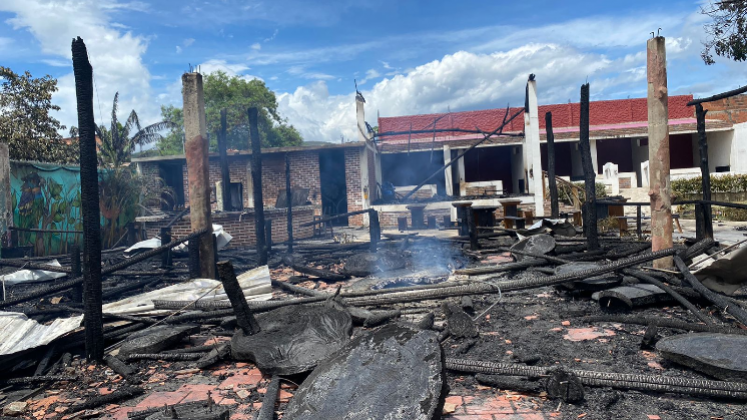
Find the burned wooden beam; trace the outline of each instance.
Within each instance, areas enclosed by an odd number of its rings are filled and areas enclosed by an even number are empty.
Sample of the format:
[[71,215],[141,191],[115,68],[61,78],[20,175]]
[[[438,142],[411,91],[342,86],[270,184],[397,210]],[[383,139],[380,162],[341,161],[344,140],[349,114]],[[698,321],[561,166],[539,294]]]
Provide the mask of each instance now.
[[218,272],[226,294],[230,302],[237,319],[237,323],[245,335],[249,336],[260,332],[261,328],[248,306],[245,297],[234,272],[233,266],[230,261],[223,261],[218,264]]
[[[73,244],[70,251],[70,264],[71,272],[70,274],[72,278],[77,278],[82,276],[81,258],[79,245]],[[83,290],[82,285],[72,287],[72,301],[75,303],[83,303]]]
[[579,135],[580,139],[579,145],[580,149],[584,176],[585,192],[586,197],[583,204],[584,230],[588,243],[588,249],[593,251],[600,248],[598,233],[596,206],[596,188],[595,184],[596,176],[592,160],[589,135],[589,84],[587,83],[581,86],[580,109],[580,114],[579,121],[580,131]]
[[295,263],[289,263],[290,267],[299,272],[305,274],[317,277],[321,279],[327,280],[333,282],[346,280],[350,277],[348,276],[332,272],[328,270],[314,268],[299,264]]
[[[161,263],[161,267],[165,269],[172,266],[172,259],[171,250],[169,249],[161,254],[162,259]],[[161,244],[164,245],[171,243],[171,228],[160,228],[160,234]]]
[[124,378],[130,379],[130,378],[137,373],[134,369],[118,358],[112,355],[104,357],[104,362],[116,373],[120,375]]
[[78,118],[80,153],[81,212],[84,230],[83,250],[84,256],[83,277],[85,317],[86,355],[88,360],[101,361],[104,355],[101,276],[101,240],[96,136],[93,109],[93,74],[86,47],[82,39],[79,37],[72,42],[73,65],[76,84],[76,94]]
[[696,112],[697,125],[701,175],[702,197],[703,202],[701,211],[703,212],[702,238],[713,238],[713,223],[712,208],[710,204],[704,203],[711,200],[711,192],[710,173],[708,157],[708,147],[706,130],[705,117],[707,112],[700,103],[695,104]]
[[686,106],[690,106],[703,103],[710,102],[738,95],[747,92],[747,85],[739,88],[735,89],[708,97],[699,99],[694,99],[688,102]]
[[153,360],[176,361],[192,361],[199,360],[204,357],[207,353],[135,353],[127,355],[126,359],[127,361],[138,360]]
[[275,410],[280,384],[280,378],[276,375],[274,375],[266,389],[265,397],[262,403],[262,406],[255,420],[274,420],[275,416]]
[[66,410],[62,414],[74,413],[83,410],[93,409],[101,406],[131,399],[136,397],[144,393],[143,389],[139,387],[123,387],[109,394],[90,398],[81,403],[72,405]]
[[265,229],[264,206],[263,201],[262,178],[262,162],[261,141],[258,128],[258,111],[256,107],[252,107],[248,109],[248,116],[250,129],[251,157],[251,174],[253,189],[254,212],[256,239],[256,246],[258,254],[258,265],[267,265],[268,253],[266,242],[264,235]]
[[547,150],[548,176],[549,190],[551,205],[551,218],[559,218],[559,210],[558,195],[555,165],[555,151],[554,136],[552,122],[552,112],[547,112],[545,116],[546,123],[547,143]]

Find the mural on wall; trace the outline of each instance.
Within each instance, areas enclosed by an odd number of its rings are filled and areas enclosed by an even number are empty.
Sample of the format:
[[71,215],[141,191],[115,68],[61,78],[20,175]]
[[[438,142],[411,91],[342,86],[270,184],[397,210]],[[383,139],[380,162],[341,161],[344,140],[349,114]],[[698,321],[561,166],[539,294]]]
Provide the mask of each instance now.
[[[18,232],[18,246],[33,248],[33,255],[50,255],[67,253],[70,246],[74,244],[82,246],[82,234],[72,232],[82,230],[80,183],[80,171],[78,166],[63,166],[37,163],[12,161],[10,170],[11,198],[13,209],[13,225],[20,228],[71,231],[66,233]],[[134,214],[124,214],[108,212],[102,212],[102,240],[104,245],[111,245],[124,234],[126,225],[134,219]]]

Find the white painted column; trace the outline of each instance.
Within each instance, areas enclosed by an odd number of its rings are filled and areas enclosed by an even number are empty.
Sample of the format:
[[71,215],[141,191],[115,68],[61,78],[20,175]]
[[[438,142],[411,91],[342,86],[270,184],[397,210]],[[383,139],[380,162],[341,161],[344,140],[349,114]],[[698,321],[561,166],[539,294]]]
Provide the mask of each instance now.
[[598,164],[597,145],[597,141],[593,139],[590,139],[590,148],[592,163],[595,174],[595,175],[599,175]]
[[[453,191],[453,182],[452,171],[453,165],[447,167],[444,169],[445,185],[446,196],[452,196],[454,192]],[[443,149],[444,157],[444,165],[448,165],[451,161],[451,151],[450,146],[444,145]]]
[[747,122],[733,125],[734,131],[731,147],[730,160],[730,173],[747,174]]
[[532,178],[531,180],[529,174],[532,160],[531,155],[532,151],[530,145],[532,141],[532,135],[530,118],[529,114],[525,111],[524,116],[525,129],[524,130],[524,139],[522,144],[523,160],[523,175],[525,182],[525,191],[516,191],[521,194],[528,192],[532,193],[534,191]]
[[[529,180],[529,191],[534,194],[535,202],[535,215],[538,217],[544,217],[544,194],[540,143],[539,122],[536,83],[536,80],[528,80],[528,86],[529,124],[525,132],[528,152],[527,160],[529,164],[528,176]],[[525,120],[527,119],[525,113]]]
[[466,181],[465,168],[464,158],[460,158],[456,163],[457,169],[457,174],[458,178],[457,180],[459,184],[459,192],[460,196],[466,195],[466,191],[462,191],[465,189],[464,186]]

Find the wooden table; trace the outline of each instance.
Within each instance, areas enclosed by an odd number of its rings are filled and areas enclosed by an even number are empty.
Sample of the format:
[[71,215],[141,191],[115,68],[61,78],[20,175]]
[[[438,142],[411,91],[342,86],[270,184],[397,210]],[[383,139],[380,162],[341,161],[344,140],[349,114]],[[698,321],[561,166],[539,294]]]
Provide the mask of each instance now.
[[518,217],[518,206],[521,202],[521,200],[513,199],[506,199],[504,200],[500,200],[499,202],[503,208],[503,212],[505,217],[504,222],[505,227],[509,229],[513,228],[514,223],[511,218]]
[[414,229],[425,229],[424,218],[424,209],[427,205],[421,204],[417,205],[410,205],[406,207],[411,213],[411,227]]
[[476,225],[479,227],[495,227],[495,212],[499,206],[482,205],[484,206],[472,206],[473,213],[476,218]]
[[469,227],[467,223],[467,211],[470,211],[473,202],[457,202],[451,204],[457,209],[457,218],[459,230],[459,236],[469,236]]

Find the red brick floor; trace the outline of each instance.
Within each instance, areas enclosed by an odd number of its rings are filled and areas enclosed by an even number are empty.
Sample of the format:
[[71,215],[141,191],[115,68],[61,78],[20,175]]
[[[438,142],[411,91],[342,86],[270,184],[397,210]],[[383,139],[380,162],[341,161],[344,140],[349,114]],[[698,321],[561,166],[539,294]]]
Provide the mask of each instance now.
[[498,394],[484,397],[478,396],[450,396],[446,398],[445,411],[455,410],[451,414],[444,416],[444,419],[466,420],[549,420],[557,417],[554,413],[546,414],[542,412],[542,400],[521,395],[502,395]]

